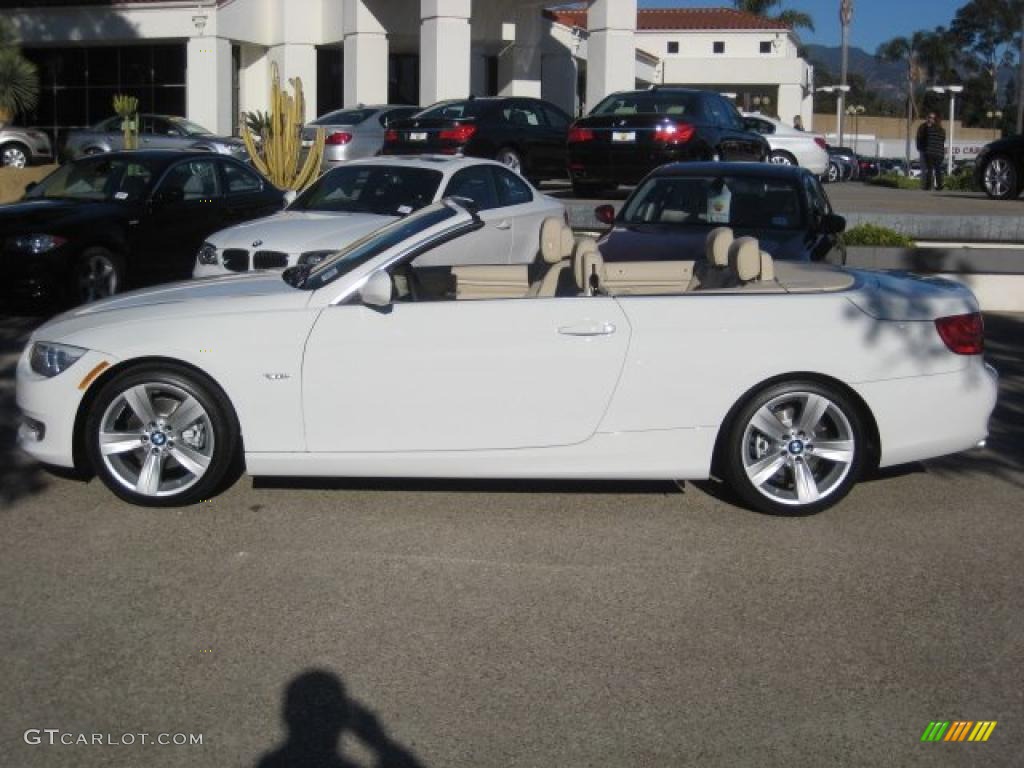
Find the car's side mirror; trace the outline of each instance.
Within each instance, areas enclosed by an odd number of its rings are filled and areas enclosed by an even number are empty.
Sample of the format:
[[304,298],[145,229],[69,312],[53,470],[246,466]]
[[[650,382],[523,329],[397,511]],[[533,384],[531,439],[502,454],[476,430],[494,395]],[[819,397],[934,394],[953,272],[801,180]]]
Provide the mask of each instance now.
[[152,196],[151,203],[156,206],[160,206],[184,201],[184,190],[180,188],[163,188],[155,191]]
[[827,234],[838,234],[844,232],[846,228],[846,219],[842,216],[835,214],[826,214],[821,221],[821,230]]
[[373,273],[359,291],[359,297],[363,304],[373,307],[386,307],[392,303],[392,292],[393,286],[391,277],[386,271],[380,270]]
[[602,223],[609,225],[613,225],[616,215],[614,206],[609,204],[605,204],[596,207],[594,212],[597,219]]

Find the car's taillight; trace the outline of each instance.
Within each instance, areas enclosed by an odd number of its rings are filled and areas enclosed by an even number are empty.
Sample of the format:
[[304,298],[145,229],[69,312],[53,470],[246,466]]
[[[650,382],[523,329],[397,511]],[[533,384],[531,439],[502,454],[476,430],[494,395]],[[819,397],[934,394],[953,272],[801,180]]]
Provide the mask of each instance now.
[[353,134],[346,132],[334,132],[326,137],[325,144],[330,145],[344,145],[348,143],[353,139]]
[[478,128],[474,125],[460,125],[452,129],[441,130],[439,136],[441,140],[447,140],[454,141],[458,143],[467,143],[475,134]]
[[692,137],[695,131],[695,127],[691,124],[687,123],[664,123],[655,127],[654,140],[670,143],[684,143],[689,141]]
[[971,313],[939,318],[934,321],[937,330],[944,343],[953,353],[961,355],[978,355],[984,352],[984,325],[982,316],[980,312]]
[[395,142],[399,141],[399,132],[394,129],[388,129],[385,133],[385,142]]
[[828,145],[824,138],[817,136],[814,139],[814,143],[822,149],[827,151]]
[[594,131],[588,128],[570,127],[568,134],[568,143],[579,143],[591,141],[595,139]]

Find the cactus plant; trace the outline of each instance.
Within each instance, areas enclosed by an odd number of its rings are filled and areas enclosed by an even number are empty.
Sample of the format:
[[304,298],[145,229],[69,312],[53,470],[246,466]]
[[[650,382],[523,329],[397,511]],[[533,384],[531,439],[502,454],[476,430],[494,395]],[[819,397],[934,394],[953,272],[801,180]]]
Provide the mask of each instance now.
[[113,108],[116,114],[122,118],[123,148],[127,150],[138,148],[138,98],[123,94],[116,94],[113,99]]
[[324,150],[325,134],[322,128],[317,129],[315,138],[304,161],[300,164],[302,146],[301,131],[305,109],[301,79],[297,78],[289,80],[294,96],[282,88],[276,63],[272,69],[270,112],[267,120],[263,121],[258,139],[248,124],[242,128],[242,136],[253,165],[279,188],[300,191],[315,180],[319,172]]

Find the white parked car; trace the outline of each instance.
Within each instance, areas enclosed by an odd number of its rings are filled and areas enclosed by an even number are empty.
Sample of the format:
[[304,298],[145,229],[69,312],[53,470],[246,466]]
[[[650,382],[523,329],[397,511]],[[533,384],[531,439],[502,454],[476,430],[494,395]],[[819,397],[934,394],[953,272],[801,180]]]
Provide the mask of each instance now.
[[829,160],[826,141],[822,136],[798,130],[782,121],[756,113],[742,113],[747,127],[763,135],[768,142],[771,149],[768,160],[773,163],[788,165],[798,165],[806,168],[816,175],[821,176],[828,172]]
[[199,251],[193,277],[203,277],[260,269],[282,269],[294,265],[315,264],[364,235],[444,197],[461,196],[475,202],[484,226],[471,238],[465,238],[433,255],[439,265],[470,264],[530,263],[536,257],[539,228],[545,217],[565,217],[565,208],[560,202],[535,190],[525,179],[499,163],[488,160],[442,156],[367,158],[347,163],[323,175],[292,202],[285,211],[222,230],[209,237]]
[[867,468],[916,461],[971,448],[985,438],[997,391],[996,373],[982,361],[982,319],[971,291],[950,282],[770,260],[752,237],[737,239],[724,227],[709,234],[706,259],[604,264],[593,240],[574,244],[558,219],[545,222],[541,259],[530,277],[527,265],[447,267],[448,286],[419,261],[447,243],[468,239],[485,224],[471,209],[450,198],[388,225],[314,267],[183,282],[111,297],[61,315],[36,329],[18,362],[16,377],[20,446],[43,463],[91,468],[117,496],[139,505],[168,506],[196,502],[218,492],[239,457],[252,475],[294,476],[691,479],[722,477],[751,506],[774,513],[810,513],[838,502]]

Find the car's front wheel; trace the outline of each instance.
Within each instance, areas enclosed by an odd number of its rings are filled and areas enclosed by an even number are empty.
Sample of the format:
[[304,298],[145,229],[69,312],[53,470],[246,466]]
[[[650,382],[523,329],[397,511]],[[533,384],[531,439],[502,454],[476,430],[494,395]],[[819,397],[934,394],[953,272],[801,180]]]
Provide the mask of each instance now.
[[239,449],[239,432],[229,401],[216,387],[189,370],[169,365],[131,369],[107,382],[92,405],[85,422],[85,443],[91,465],[104,484],[119,497],[134,504],[157,507],[185,505],[207,499],[218,490]]
[[1017,170],[1011,158],[1004,155],[997,155],[989,159],[985,166],[982,177],[984,191],[991,198],[1003,200],[1016,198],[1020,192]]
[[860,476],[866,452],[865,431],[859,410],[844,392],[810,381],[792,381],[770,386],[751,397],[739,410],[729,425],[721,457],[724,478],[741,499],[755,509],[772,514],[787,515],[813,514],[834,505],[846,495]]
[[23,145],[14,142],[3,145],[0,151],[3,167],[25,168],[30,164],[31,160],[29,152]]
[[111,296],[123,289],[124,263],[123,258],[104,247],[96,246],[87,248],[80,254],[75,264],[75,297],[79,303],[87,303]]

